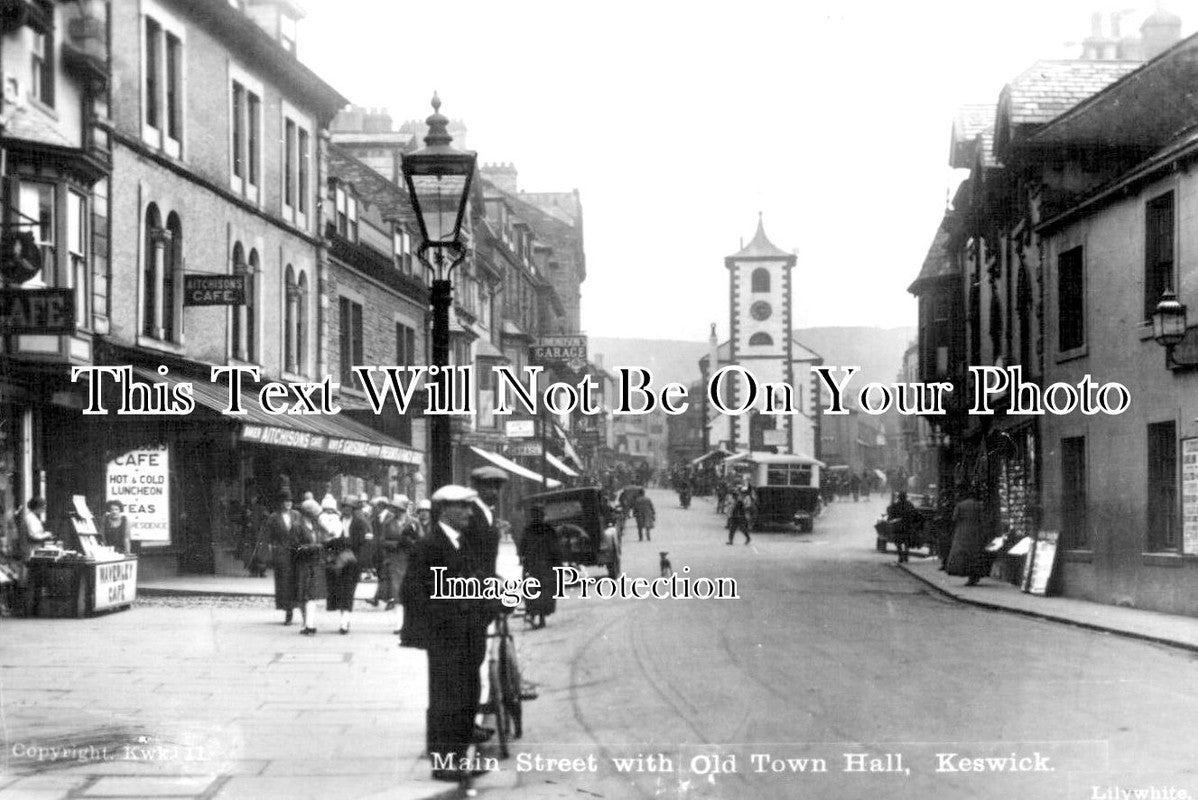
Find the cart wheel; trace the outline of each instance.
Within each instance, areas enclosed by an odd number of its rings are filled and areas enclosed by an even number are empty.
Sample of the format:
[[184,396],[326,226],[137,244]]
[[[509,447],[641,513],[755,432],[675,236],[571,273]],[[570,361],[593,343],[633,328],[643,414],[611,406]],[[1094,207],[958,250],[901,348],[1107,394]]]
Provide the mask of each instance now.
[[489,694],[493,711],[497,736],[499,744],[499,757],[506,760],[510,754],[508,744],[509,739],[507,711],[505,704],[505,693],[501,673],[499,661],[494,659],[489,665],[488,670],[490,685],[490,690]]
[[884,553],[887,551],[887,540],[881,537],[877,537],[876,542],[876,551]]
[[88,586],[88,579],[81,577],[78,582],[75,601],[74,614],[75,618],[81,618],[85,616],[87,612]]

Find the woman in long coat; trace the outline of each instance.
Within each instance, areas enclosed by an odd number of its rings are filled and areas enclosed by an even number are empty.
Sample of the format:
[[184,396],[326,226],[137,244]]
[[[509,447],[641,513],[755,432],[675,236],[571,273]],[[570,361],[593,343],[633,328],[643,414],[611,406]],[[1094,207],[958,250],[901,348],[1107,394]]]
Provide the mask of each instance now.
[[526,613],[534,628],[542,628],[546,625],[545,618],[555,612],[556,600],[554,595],[555,577],[553,568],[562,565],[563,556],[559,538],[555,529],[544,521],[544,508],[534,506],[529,511],[530,521],[523,531],[518,548],[518,553],[526,576],[538,579],[540,587],[540,596],[526,600]]
[[351,534],[352,516],[348,518],[349,524],[345,523],[337,510],[338,506],[330,494],[322,502],[322,511],[319,521],[327,540],[325,546],[327,596],[326,611],[339,613],[339,632],[343,635],[348,634],[355,592],[360,578],[359,562],[354,552]]
[[278,509],[266,518],[258,539],[270,547],[273,570],[276,608],[285,611],[284,625],[290,625],[293,618],[293,610],[299,606],[296,597],[296,579],[294,565],[294,551],[299,542],[300,514],[292,508],[292,496],[289,490],[283,489],[277,494]]
[[325,536],[319,522],[322,508],[314,499],[308,499],[301,504],[301,519],[298,528],[299,542],[294,551],[294,560],[296,580],[296,601],[303,611],[303,627],[299,633],[306,635],[316,634],[316,602],[327,598],[327,587],[325,569]]
[[976,585],[981,578],[990,574],[991,558],[985,549],[990,537],[986,523],[983,504],[975,497],[973,491],[959,495],[963,498],[958,502],[953,511],[953,538],[946,569],[947,574],[967,577],[966,586]]

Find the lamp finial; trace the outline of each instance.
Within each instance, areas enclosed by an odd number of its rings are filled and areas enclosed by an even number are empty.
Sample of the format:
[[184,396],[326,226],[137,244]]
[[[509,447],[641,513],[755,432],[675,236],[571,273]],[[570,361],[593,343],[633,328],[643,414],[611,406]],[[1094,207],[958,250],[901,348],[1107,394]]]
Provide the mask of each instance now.
[[440,145],[447,146],[452,142],[452,137],[448,132],[449,119],[440,113],[441,100],[435,91],[431,102],[434,112],[426,120],[429,130],[424,140],[426,146],[431,147]]

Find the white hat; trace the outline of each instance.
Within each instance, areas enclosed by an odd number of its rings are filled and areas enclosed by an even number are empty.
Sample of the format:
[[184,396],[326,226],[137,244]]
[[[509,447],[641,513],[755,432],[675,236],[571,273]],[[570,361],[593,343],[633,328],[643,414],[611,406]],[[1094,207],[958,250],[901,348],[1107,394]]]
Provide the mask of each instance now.
[[300,505],[300,510],[305,514],[313,518],[317,518],[321,512],[321,506],[313,499],[306,499]]
[[478,496],[477,492],[473,490],[462,486],[449,484],[441,487],[432,495],[431,502],[442,503],[468,503],[474,501]]
[[410,502],[409,498],[403,494],[398,493],[393,495],[390,504],[394,507],[406,509]]
[[376,496],[370,500],[370,504],[374,506],[382,505],[386,505],[388,501],[384,496],[378,495],[380,496]]
[[431,501],[427,499],[423,499],[417,502],[417,510],[431,510]]
[[321,509],[325,510],[338,511],[338,503],[331,493],[326,493],[321,502]]

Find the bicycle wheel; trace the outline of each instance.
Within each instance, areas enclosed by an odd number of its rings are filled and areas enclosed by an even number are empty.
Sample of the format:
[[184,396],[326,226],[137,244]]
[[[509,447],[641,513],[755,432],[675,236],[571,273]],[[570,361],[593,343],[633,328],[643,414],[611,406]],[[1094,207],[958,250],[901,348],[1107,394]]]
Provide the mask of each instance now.
[[495,727],[498,738],[500,759],[507,759],[510,754],[508,744],[508,723],[505,692],[502,681],[502,672],[499,659],[490,660],[488,667],[490,686],[490,703],[495,722]]

